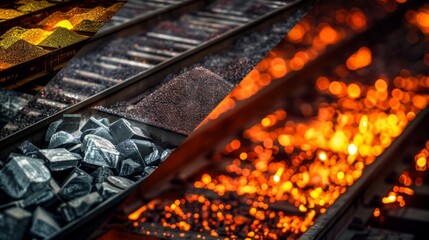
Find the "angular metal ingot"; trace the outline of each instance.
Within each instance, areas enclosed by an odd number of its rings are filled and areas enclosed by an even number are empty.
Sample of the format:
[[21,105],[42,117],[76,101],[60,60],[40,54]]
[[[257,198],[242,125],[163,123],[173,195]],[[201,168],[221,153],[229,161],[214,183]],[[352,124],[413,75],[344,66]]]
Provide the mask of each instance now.
[[43,164],[40,160],[32,158],[20,156],[16,156],[10,160],[0,172],[0,183],[2,188],[10,197],[15,198],[21,198],[29,195],[35,192],[40,191],[48,187],[48,183],[51,178],[51,175],[49,171]]
[[76,153],[82,155],[82,148],[81,150],[82,144],[78,144],[72,147],[68,148],[68,151],[72,153]]
[[82,158],[78,155],[73,154],[64,148],[59,148],[55,149],[50,149],[40,150],[40,152],[46,162],[46,164],[51,171],[58,171],[70,168],[76,167],[78,163],[81,159]]
[[165,161],[174,150],[175,149],[167,149],[163,151],[160,158],[161,163]]
[[49,182],[50,189],[55,193],[58,194],[60,192],[61,188],[60,189],[59,185],[55,179],[51,178],[51,180]]
[[103,201],[103,199],[98,192],[93,192],[93,193],[74,199],[66,203],[61,204],[59,208],[60,212],[62,213],[64,217],[67,221],[71,221],[81,216],[87,212],[93,207],[97,204]]
[[132,126],[130,122],[129,122],[125,119],[119,119],[110,125],[110,132],[112,135],[117,141],[117,142],[121,142],[128,139],[150,139],[150,135],[142,130],[142,129],[135,127]]
[[108,128],[105,125],[98,120],[93,117],[90,117],[86,123],[84,124],[80,130],[82,132],[83,132],[90,129],[95,129],[99,127],[103,127]]
[[107,179],[108,182],[114,186],[121,189],[125,189],[129,187],[134,184],[134,182],[128,179],[122,177],[116,176],[109,176]]
[[103,127],[100,127],[91,132],[91,134],[99,136],[107,140],[116,145],[117,143],[116,141],[111,134],[107,128]]
[[102,182],[104,183],[99,183],[97,186],[98,191],[104,199],[106,199],[111,197],[122,191],[122,189],[120,189],[106,182]]
[[57,131],[64,131],[70,133],[72,133],[78,130],[79,130],[79,128],[81,116],[80,114],[64,114],[62,120],[62,121],[57,128]]
[[103,166],[115,169],[118,169],[119,163],[123,156],[115,147],[112,143],[105,139],[98,136],[91,134],[85,136],[82,146],[84,150],[84,155],[83,162],[92,165],[99,166]]
[[96,184],[105,182],[107,179],[107,177],[112,176],[114,175],[113,171],[107,167],[100,167],[90,175],[94,178],[94,183]]
[[40,153],[38,151],[37,157],[32,157],[20,154],[14,153],[13,152],[9,154],[7,159],[6,162],[6,163],[10,162],[13,158],[18,157],[28,157],[36,160],[41,162],[43,164],[45,163],[44,160],[39,158]]
[[92,186],[93,177],[79,168],[75,168],[74,170],[69,176],[66,180],[61,189],[59,193],[62,198],[67,199],[74,199],[88,194],[91,192]]
[[52,149],[53,148],[66,148],[71,147],[75,145],[80,143],[79,139],[77,139],[72,135],[71,134],[64,131],[60,131],[53,134],[49,142],[49,144],[48,148]]
[[14,153],[13,152],[9,154],[6,160],[6,162],[8,162],[12,160],[13,158],[18,157],[24,157],[26,156],[22,154]]
[[46,238],[50,236],[59,230],[60,230],[60,226],[54,219],[47,211],[40,207],[39,207],[35,210],[32,223],[30,230],[30,233],[35,236],[42,238]]
[[30,157],[36,156],[39,150],[40,149],[33,144],[27,140],[26,140],[18,146],[19,153],[23,154]]
[[158,149],[155,149],[155,150],[144,158],[145,164],[147,166],[158,166],[161,162],[161,155]]
[[34,193],[30,195],[22,201],[22,207],[26,208],[29,207],[34,206],[38,206],[44,204],[48,204],[56,201],[59,199],[55,193],[51,190],[46,190],[48,191],[42,191]]
[[91,134],[96,130],[94,129],[88,129],[84,131],[83,131],[80,137],[81,142],[83,142],[86,135]]
[[146,168],[145,166],[143,173],[142,172],[142,177],[145,178],[152,174],[157,168],[156,166],[147,166]]
[[31,213],[23,209],[16,207],[5,209],[4,214],[1,214],[0,219],[0,239],[5,240],[20,240],[23,238],[32,215]]
[[151,142],[146,140],[133,140],[135,139],[131,140],[135,143],[140,153],[143,158],[147,155],[154,151],[156,149],[157,149],[154,143]]
[[119,172],[119,176],[130,176],[134,175],[139,174],[143,171],[143,169],[142,165],[136,162],[131,159],[127,159],[123,161],[122,162],[121,167]]
[[101,118],[103,119],[99,119],[101,120],[99,121],[107,127],[111,126],[110,125],[110,123],[109,119],[105,118]]
[[45,141],[48,142],[50,141],[53,134],[57,132],[57,129],[60,124],[61,124],[62,120],[59,120],[52,122],[48,128],[48,129],[45,135]]
[[127,139],[117,145],[117,150],[123,154],[125,158],[129,158],[139,163],[143,166],[147,165],[146,164],[144,160],[145,156],[149,154],[154,151],[155,147],[155,146],[152,142],[144,140],[135,140]]

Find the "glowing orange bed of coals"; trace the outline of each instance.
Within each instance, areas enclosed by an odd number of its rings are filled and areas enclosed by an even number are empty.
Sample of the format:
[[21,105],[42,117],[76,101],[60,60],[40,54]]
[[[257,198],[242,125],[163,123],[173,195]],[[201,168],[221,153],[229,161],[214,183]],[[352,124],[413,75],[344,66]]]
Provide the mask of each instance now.
[[[305,103],[300,106],[303,115],[313,111],[317,112],[316,116],[303,119],[293,115],[289,116],[287,110],[280,109],[265,117],[257,124],[244,131],[242,139],[234,139],[224,148],[229,163],[225,170],[228,174],[214,174],[206,173],[193,183],[195,188],[209,190],[217,194],[220,199],[231,192],[245,198],[248,207],[244,223],[250,225],[245,235],[250,238],[254,237],[276,239],[289,234],[298,234],[306,231],[313,223],[315,217],[322,213],[361,176],[366,166],[372,163],[392,142],[427,104],[429,97],[429,76],[414,77],[404,74],[393,79],[376,79],[372,85],[367,85],[357,82],[347,84],[343,82],[322,76],[317,79],[314,86],[321,96],[331,96],[335,101],[323,101],[313,105]],[[196,227],[187,217],[190,213],[181,210],[200,201],[201,205],[213,210],[217,220],[223,222],[222,226],[228,226],[228,236],[234,236],[233,226],[237,225],[234,219],[224,216],[224,211],[202,195],[179,199],[165,206],[163,212],[153,212],[160,215],[160,222],[164,227],[180,229],[186,231],[207,231],[213,236],[218,236],[218,226],[209,224],[209,216],[200,215],[197,220],[202,223],[202,227]],[[269,208],[268,204],[286,201],[296,207],[304,216],[289,215],[282,211],[276,211]],[[145,206],[144,210],[130,215],[130,219],[139,221],[139,214],[157,209]],[[266,223],[266,218],[276,219],[270,227]],[[245,139],[253,144],[241,144]]]

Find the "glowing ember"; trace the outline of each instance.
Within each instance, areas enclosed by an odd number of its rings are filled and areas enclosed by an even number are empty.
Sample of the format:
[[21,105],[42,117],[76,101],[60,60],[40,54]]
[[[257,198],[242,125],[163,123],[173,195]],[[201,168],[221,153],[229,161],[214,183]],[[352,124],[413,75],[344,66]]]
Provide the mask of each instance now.
[[325,152],[320,152],[318,156],[320,157],[318,158],[322,161],[325,161],[327,158],[327,156]]
[[320,40],[326,44],[333,44],[333,43],[337,42],[338,35],[336,31],[331,27],[328,25],[322,28],[319,34]]
[[395,193],[391,192],[388,197],[384,197],[382,200],[383,203],[386,204],[396,202],[396,197]]
[[[406,203],[404,196],[410,196],[414,195],[414,190],[410,187],[414,184],[416,188],[423,184],[422,179],[417,173],[413,179],[408,171],[404,171],[399,178],[399,185],[395,185],[385,198],[384,196],[381,200],[382,205],[383,203],[383,208],[389,207],[390,208],[401,207],[405,207]],[[426,173],[427,169],[427,158],[429,154],[429,141],[427,141],[424,148],[417,153],[414,158],[415,160],[415,169],[419,172]],[[374,211],[374,217],[378,217],[382,216],[378,207]],[[377,210],[378,214],[375,214]]]
[[354,145],[353,143],[349,145],[348,148],[348,152],[350,155],[354,155],[356,154],[358,150],[355,144]]
[[280,167],[275,174],[273,178],[274,182],[279,182],[284,171],[284,168]]
[[429,35],[429,6],[427,3],[425,6],[421,8],[417,11],[411,10],[408,11],[406,17],[408,22],[419,28],[425,35]]
[[379,217],[380,215],[380,209],[378,208],[376,208],[373,213],[374,218],[375,217]]
[[346,63],[347,67],[351,70],[356,70],[367,66],[370,65],[372,60],[371,53],[370,49],[366,48],[367,47],[362,47],[356,52],[352,54],[349,58]]

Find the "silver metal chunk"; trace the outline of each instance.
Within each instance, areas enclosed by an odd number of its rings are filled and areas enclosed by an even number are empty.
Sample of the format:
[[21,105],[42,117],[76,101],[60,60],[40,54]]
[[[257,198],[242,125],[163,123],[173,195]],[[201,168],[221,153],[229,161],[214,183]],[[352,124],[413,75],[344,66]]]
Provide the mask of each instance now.
[[123,177],[135,175],[140,173],[144,170],[143,169],[142,165],[136,162],[131,159],[125,159],[127,160],[122,161],[121,167],[119,172],[119,176],[125,176]]
[[23,238],[32,215],[31,213],[23,209],[16,207],[5,209],[4,214],[1,214],[0,219],[0,239],[9,240],[20,240]]
[[21,156],[16,156],[10,160],[0,172],[0,181],[2,189],[12,198],[21,198],[33,193],[41,190],[48,187],[48,183],[51,178],[51,175],[49,171],[43,164],[40,160],[32,158]]
[[143,140],[135,140],[127,139],[116,146],[118,151],[122,153],[123,154],[125,158],[129,158],[139,163],[144,166],[146,165],[146,164],[144,160],[145,156],[151,153],[154,149],[154,144],[151,142]]
[[110,198],[111,197],[122,191],[122,189],[120,189],[106,182],[101,183],[97,184],[97,187],[98,191],[104,199]]
[[87,212],[93,207],[97,204],[103,201],[103,199],[98,192],[93,192],[93,193],[74,199],[66,203],[61,204],[59,208],[60,211],[63,215],[67,221],[71,221],[81,216]]
[[114,186],[121,189],[125,189],[129,187],[134,184],[134,182],[128,179],[122,177],[116,176],[109,176],[107,179],[108,182]]
[[64,170],[70,168],[76,167],[81,158],[79,155],[77,156],[68,151],[67,149],[63,148],[58,148],[54,149],[47,149],[41,150],[39,151],[43,157],[46,162],[46,164],[51,171],[59,171]]
[[115,147],[111,142],[101,137],[91,134],[89,134],[84,137],[84,140],[82,146],[84,150],[84,155],[83,162],[90,165],[99,166],[103,166],[115,169],[117,169],[119,165],[120,160],[122,159],[122,155]]
[[47,211],[40,207],[38,207],[34,213],[33,221],[30,229],[30,233],[35,236],[42,238],[46,238],[50,236],[56,232],[60,230],[60,226],[54,219]]
[[146,133],[142,131],[142,129],[135,127],[132,126],[131,123],[124,119],[119,119],[110,125],[110,132],[117,141],[117,142],[121,142],[128,139],[150,139],[149,135]]
[[104,182],[107,180],[107,177],[112,176],[114,175],[113,171],[110,168],[106,167],[100,167],[90,175],[94,178],[94,183],[96,184]]
[[76,138],[72,135],[71,134],[64,131],[59,131],[55,133],[51,137],[48,148],[52,149],[53,148],[66,148],[71,147],[75,145],[80,143],[79,139]]
[[88,194],[91,192],[92,186],[93,177],[79,168],[75,168],[71,174],[70,174],[61,188],[61,189],[59,193],[62,198],[67,199],[74,199]]

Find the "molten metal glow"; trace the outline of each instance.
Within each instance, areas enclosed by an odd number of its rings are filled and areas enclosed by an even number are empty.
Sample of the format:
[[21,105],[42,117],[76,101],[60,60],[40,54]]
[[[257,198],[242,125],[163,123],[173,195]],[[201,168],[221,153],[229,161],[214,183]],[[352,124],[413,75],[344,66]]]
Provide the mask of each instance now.
[[325,161],[327,158],[327,156],[325,152],[320,152],[318,156],[320,157],[318,158],[322,161]]
[[280,167],[275,174],[273,178],[274,182],[278,183],[279,182],[284,171],[284,168],[282,167]]
[[69,29],[73,29],[74,26],[67,20],[62,20],[55,24],[53,28],[61,27],[64,28],[71,30]]
[[424,168],[426,165],[426,159],[423,157],[421,157],[417,159],[416,162],[416,166],[419,168]]
[[140,216],[142,212],[143,212],[147,210],[147,206],[145,205],[141,207],[129,215],[128,214],[128,219],[131,220],[135,221],[135,220],[139,219]]
[[388,204],[391,203],[396,202],[396,195],[395,197],[394,193],[388,193],[392,195],[390,195],[386,197],[384,197],[383,196],[382,201],[384,204]]
[[358,150],[355,144],[354,145],[353,143],[349,145],[348,148],[348,152],[350,155],[354,155],[356,154]]

